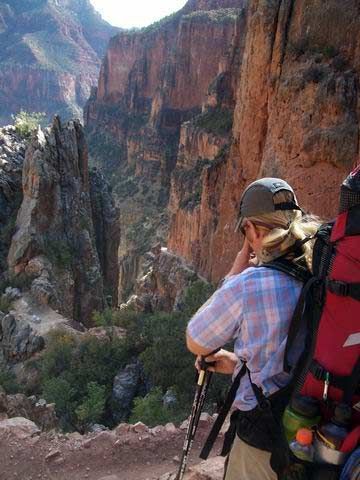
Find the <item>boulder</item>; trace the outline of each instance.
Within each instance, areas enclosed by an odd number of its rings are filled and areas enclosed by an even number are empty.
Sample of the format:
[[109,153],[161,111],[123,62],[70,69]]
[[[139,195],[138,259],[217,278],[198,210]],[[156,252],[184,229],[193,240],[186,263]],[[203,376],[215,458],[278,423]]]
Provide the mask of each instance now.
[[176,433],[177,431],[177,429],[173,423],[167,423],[165,426],[165,431],[168,433]]
[[0,395],[0,412],[3,407],[3,411],[7,414],[9,418],[16,417],[23,417],[35,423],[41,430],[46,431],[52,430],[58,426],[59,421],[56,415],[55,404],[49,404],[43,399],[37,400],[36,396],[27,397],[23,394],[7,395],[2,407],[1,406],[1,393]]
[[37,335],[29,323],[16,319],[13,314],[8,314],[2,318],[1,322],[2,340],[0,347],[4,357],[9,362],[16,362],[25,360],[30,357],[35,353],[41,351],[45,345],[44,337]]
[[125,434],[129,433],[131,426],[130,424],[125,423],[121,423],[114,429],[114,433],[115,432],[117,436],[121,436]]
[[112,410],[113,416],[117,422],[120,422],[127,419],[130,413],[133,400],[136,396],[144,395],[146,392],[146,386],[142,366],[137,360],[136,362],[129,364],[117,374],[114,380],[112,394]]
[[37,435],[41,432],[39,428],[34,422],[22,417],[15,417],[1,421],[0,422],[0,437],[10,437],[12,436],[18,439],[23,439]]
[[137,423],[131,426],[131,431],[142,434],[142,433],[146,433],[150,430],[149,429],[145,424],[141,422],[137,422]]

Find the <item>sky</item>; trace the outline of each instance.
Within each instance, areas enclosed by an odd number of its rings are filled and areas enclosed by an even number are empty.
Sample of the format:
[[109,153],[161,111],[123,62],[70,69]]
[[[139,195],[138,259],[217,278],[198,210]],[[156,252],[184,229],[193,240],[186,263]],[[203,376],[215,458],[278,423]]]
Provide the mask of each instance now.
[[185,4],[187,0],[90,0],[96,9],[102,16],[106,20],[112,25],[125,28],[140,27],[146,26],[182,8]]

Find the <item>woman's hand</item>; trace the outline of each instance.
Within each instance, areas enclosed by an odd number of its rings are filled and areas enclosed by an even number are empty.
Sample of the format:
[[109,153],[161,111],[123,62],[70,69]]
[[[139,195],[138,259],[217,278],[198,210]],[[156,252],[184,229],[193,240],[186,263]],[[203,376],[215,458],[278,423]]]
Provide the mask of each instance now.
[[[205,362],[210,363],[215,362],[215,365],[207,367],[209,371],[218,373],[227,374],[232,374],[238,362],[238,358],[235,353],[231,352],[222,349],[214,354],[205,357]],[[198,356],[195,363],[195,366],[199,372],[200,368],[201,356]]]
[[238,253],[233,265],[230,271],[227,276],[227,277],[232,275],[239,274],[243,271],[250,266],[252,266],[257,263],[254,263],[253,251],[246,237],[242,248]]

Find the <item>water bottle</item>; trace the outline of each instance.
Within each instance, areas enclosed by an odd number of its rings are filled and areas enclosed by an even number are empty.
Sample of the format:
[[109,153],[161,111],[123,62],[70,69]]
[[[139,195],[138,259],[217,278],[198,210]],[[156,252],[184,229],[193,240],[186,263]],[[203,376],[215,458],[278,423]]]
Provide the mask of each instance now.
[[335,408],[334,415],[330,422],[320,427],[318,431],[318,435],[321,440],[329,447],[335,450],[340,450],[342,444],[348,433],[351,417],[351,407],[345,404],[340,404]]
[[294,439],[298,430],[302,428],[311,428],[317,425],[321,420],[319,404],[318,400],[314,399],[310,397],[298,394],[292,398],[290,403],[285,409],[283,417],[283,423],[286,437],[289,442]]
[[314,448],[312,444],[313,438],[313,433],[311,430],[304,428],[300,428],[296,434],[296,439],[290,442],[290,448],[294,455],[298,458],[305,461],[312,462],[314,458]]

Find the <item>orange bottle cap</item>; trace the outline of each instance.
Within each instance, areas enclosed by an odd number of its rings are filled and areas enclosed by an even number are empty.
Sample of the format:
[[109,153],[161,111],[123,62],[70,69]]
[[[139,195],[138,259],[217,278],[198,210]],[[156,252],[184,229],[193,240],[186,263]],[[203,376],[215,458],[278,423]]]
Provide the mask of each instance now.
[[312,443],[313,439],[313,433],[311,430],[304,428],[302,428],[297,431],[296,438],[297,442],[301,444],[302,445],[309,445]]

